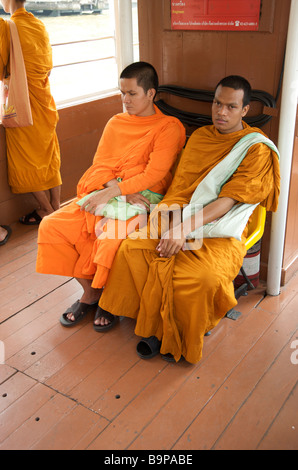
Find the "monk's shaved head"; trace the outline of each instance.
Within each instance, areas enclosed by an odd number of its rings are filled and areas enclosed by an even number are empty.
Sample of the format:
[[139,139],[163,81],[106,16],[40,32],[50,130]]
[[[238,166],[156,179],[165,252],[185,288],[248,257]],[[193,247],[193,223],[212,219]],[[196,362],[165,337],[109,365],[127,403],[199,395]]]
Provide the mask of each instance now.
[[222,79],[217,85],[215,89],[215,93],[219,86],[235,89],[233,90],[243,90],[243,107],[247,106],[250,102],[251,98],[251,87],[249,82],[244,78],[240,76],[236,75],[231,75]]
[[152,65],[146,62],[135,62],[126,67],[122,72],[119,79],[127,79],[136,78],[138,86],[142,87],[145,93],[147,93],[149,89],[153,89],[157,92],[159,84],[158,80],[158,76],[156,71]]

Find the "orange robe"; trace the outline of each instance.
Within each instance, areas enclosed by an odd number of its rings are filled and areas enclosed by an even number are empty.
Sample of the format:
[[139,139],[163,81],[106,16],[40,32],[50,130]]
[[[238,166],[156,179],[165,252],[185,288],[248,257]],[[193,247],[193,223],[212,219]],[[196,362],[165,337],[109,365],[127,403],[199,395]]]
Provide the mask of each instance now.
[[[158,240],[150,239],[128,239],[124,241],[117,254],[106,286],[99,303],[101,307],[115,315],[126,316],[136,319],[135,333],[142,337],[156,336],[161,342],[161,354],[173,354],[177,362],[182,355],[189,363],[197,363],[201,358],[205,333],[214,328],[225,314],[237,304],[234,294],[233,282],[239,271],[245,255],[245,232],[242,241],[231,238],[212,238],[204,239],[201,249],[181,251],[170,258],[161,258],[156,250]],[[189,202],[196,187],[212,168],[224,158],[241,138],[249,132],[262,132],[243,123],[244,130],[226,135],[221,134],[212,126],[203,127],[192,134],[184,151],[172,184],[162,202],[170,206],[175,203],[181,207]],[[261,202],[269,210],[276,210],[279,193],[279,167],[278,156],[264,144],[255,144],[250,148],[241,164],[221,190],[219,197],[229,197],[245,203],[254,204]]]
[[[53,274],[89,279],[93,279],[92,287],[99,288],[104,286],[118,248],[128,230],[132,231],[136,228],[131,224],[132,220],[115,222],[124,237],[106,238],[102,239],[97,236],[96,227],[102,223],[103,217],[97,216],[81,210],[75,201],[95,190],[102,189],[107,182],[116,178],[121,178],[119,185],[122,195],[132,194],[147,189],[164,195],[172,180],[171,169],[185,142],[185,130],[182,124],[175,118],[166,116],[155,107],[155,114],[147,117],[139,117],[123,113],[116,115],[110,120],[105,128],[97,149],[92,166],[84,174],[78,184],[77,191],[78,199],[43,219],[39,227],[38,244],[37,271],[42,273]],[[109,230],[109,220],[104,229]],[[147,216],[142,223],[147,224]]]
[[[24,193],[45,190],[61,185],[60,166],[60,153],[56,130],[58,115],[54,100],[51,94],[48,75],[52,68],[52,52],[48,36],[43,23],[23,8],[19,8],[11,17],[18,29],[26,70],[33,121],[33,126],[18,128],[6,128],[6,135],[8,171],[8,181],[13,193]],[[10,38],[9,24],[0,18],[0,80],[3,76],[3,69],[9,62]]]

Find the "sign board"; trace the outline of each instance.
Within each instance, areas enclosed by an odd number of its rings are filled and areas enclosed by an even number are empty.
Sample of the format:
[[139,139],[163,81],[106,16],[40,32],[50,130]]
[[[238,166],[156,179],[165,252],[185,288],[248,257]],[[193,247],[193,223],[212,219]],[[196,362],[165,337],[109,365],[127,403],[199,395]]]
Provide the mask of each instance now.
[[173,30],[215,30],[238,31],[257,31],[259,26],[260,6],[262,0],[187,0],[181,1],[175,0],[171,0],[171,21]]

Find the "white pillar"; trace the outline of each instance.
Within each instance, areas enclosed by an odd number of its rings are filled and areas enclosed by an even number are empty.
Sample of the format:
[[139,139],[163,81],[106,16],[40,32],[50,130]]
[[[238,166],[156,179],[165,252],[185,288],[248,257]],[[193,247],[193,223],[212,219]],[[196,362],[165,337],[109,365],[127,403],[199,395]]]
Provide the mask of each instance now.
[[118,69],[119,75],[125,67],[133,62],[133,33],[132,10],[132,0],[114,0],[115,16],[115,23],[116,45],[116,53],[117,59]]
[[298,0],[292,0],[290,12],[284,72],[282,94],[278,143],[278,147],[280,154],[281,188],[278,210],[272,216],[270,244],[268,264],[267,283],[267,294],[274,296],[280,294],[280,285],[285,236],[288,202],[289,189],[293,151],[295,127],[297,107],[298,85]]

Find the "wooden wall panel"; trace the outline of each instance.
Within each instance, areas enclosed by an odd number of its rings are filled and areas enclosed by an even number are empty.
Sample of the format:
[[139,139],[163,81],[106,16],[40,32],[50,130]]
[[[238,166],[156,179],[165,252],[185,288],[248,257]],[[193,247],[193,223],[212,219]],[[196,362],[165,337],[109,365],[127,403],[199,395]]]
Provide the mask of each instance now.
[[[91,164],[100,138],[105,125],[110,117],[117,113],[122,112],[122,105],[120,95],[118,93],[110,97],[95,101],[88,102],[80,105],[67,107],[59,110],[59,120],[57,131],[61,153],[61,171],[63,184],[62,185],[61,200],[65,201],[75,197],[77,182],[82,175]],[[5,132],[2,126],[0,126],[0,224],[10,224],[18,220],[18,218],[36,208],[35,200],[31,194],[24,194],[16,195],[11,192],[7,182],[6,148],[5,143]]]
[[[171,0],[138,0],[139,9],[140,55],[141,59],[152,63],[157,69],[161,84],[169,84],[205,90],[213,90],[220,79],[227,75],[234,74],[242,75],[250,81],[252,88],[265,91],[276,97],[281,73],[286,44],[289,15],[291,0],[262,0],[262,7],[259,32],[189,31],[171,31]],[[191,103],[187,100],[178,99],[162,93],[162,98],[171,105],[185,110],[205,114],[211,114],[211,106],[199,103]],[[271,214],[268,214],[265,232],[262,243],[261,276],[265,280],[267,273],[267,266],[271,221]],[[262,129],[276,144],[278,139],[279,117],[278,113]],[[249,116],[262,114],[262,106],[253,102]],[[279,96],[277,108],[281,105]]]
[[289,192],[289,196],[287,220],[285,244],[283,259],[282,282],[283,286],[298,268],[298,108],[297,108],[296,131],[295,129],[294,148],[292,166],[291,178]]
[[[269,93],[275,97],[278,86],[286,43],[288,21],[290,6],[290,0],[263,0],[260,24],[260,31],[254,32],[195,31],[171,31],[170,0],[139,0],[139,17],[140,55],[141,59],[150,62],[156,67],[162,84],[171,84],[200,89],[213,90],[220,79],[229,74],[237,74],[245,76],[251,83],[252,87]],[[278,117],[274,117],[263,130],[276,142],[278,129]],[[187,103],[184,109],[188,110]]]

